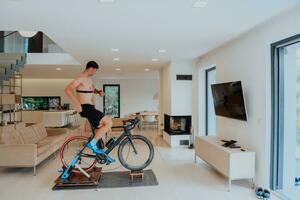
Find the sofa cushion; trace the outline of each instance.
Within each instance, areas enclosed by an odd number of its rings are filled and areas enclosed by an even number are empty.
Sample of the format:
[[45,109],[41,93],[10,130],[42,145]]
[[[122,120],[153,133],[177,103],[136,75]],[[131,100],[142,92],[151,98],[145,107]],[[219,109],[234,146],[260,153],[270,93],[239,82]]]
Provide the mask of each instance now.
[[51,143],[51,140],[47,137],[45,138],[44,139],[37,142],[37,146],[38,148],[44,146],[44,145],[48,145],[48,147]]
[[24,144],[24,143],[21,136],[19,134],[16,130],[14,130],[10,132],[6,131],[8,132],[3,132],[2,135],[2,140],[4,144]]
[[47,136],[47,131],[43,125],[42,123],[39,123],[31,126],[35,133],[38,139],[38,141],[45,139]]
[[17,130],[23,128],[25,128],[25,123],[23,122],[18,123],[16,124],[16,128]]
[[25,144],[34,144],[38,142],[39,140],[39,139],[36,135],[32,127],[30,126],[17,130],[20,135],[22,139]]
[[52,136],[49,136],[42,140],[37,143],[38,147],[40,146],[47,145],[52,146],[58,144],[63,143],[65,139],[65,135],[56,135]]
[[10,133],[15,130],[15,126],[12,124],[10,125],[4,126],[0,126],[0,144],[5,142],[3,141],[2,137],[2,133],[6,132]]
[[40,145],[42,144],[39,145],[38,143],[37,152],[37,156],[39,156],[44,153],[48,151],[49,151],[50,146],[48,145],[50,144],[46,144]]

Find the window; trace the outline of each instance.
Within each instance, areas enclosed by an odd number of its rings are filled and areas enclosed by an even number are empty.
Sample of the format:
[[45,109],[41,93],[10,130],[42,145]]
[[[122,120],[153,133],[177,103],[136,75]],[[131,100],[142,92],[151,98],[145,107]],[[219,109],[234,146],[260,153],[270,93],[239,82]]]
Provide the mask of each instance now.
[[271,188],[278,191],[282,195],[287,198],[294,199],[300,196],[300,35],[299,35],[274,43],[271,48],[272,62],[272,130],[271,181]]
[[120,85],[118,84],[104,84],[103,86],[103,90],[105,94],[103,101],[103,107],[105,115],[108,115],[112,117],[120,117]]

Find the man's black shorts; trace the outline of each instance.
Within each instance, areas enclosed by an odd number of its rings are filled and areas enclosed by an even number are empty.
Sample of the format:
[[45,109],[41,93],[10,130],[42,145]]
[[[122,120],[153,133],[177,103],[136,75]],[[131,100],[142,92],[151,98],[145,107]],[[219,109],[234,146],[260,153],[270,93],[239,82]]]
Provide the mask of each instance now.
[[82,112],[79,113],[81,116],[87,118],[90,123],[91,123],[94,128],[97,128],[99,125],[100,120],[105,116],[101,111],[95,109],[95,106],[90,104],[81,104],[82,108]]

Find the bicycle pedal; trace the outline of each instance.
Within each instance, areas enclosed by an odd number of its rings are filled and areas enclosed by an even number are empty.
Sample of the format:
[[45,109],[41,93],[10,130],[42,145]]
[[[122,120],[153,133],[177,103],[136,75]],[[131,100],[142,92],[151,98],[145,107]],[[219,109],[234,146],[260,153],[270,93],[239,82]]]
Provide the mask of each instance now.
[[98,157],[96,157],[97,162],[100,164],[105,164],[106,163],[106,159]]
[[107,162],[104,160],[98,160],[98,163],[101,164],[105,164]]

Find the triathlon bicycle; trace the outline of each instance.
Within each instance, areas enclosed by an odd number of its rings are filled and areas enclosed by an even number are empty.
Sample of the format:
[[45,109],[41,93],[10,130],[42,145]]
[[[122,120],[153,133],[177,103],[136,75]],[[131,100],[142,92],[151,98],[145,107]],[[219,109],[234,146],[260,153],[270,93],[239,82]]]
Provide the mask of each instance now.
[[97,144],[101,148],[107,147],[105,154],[100,155],[96,155],[93,151],[86,147],[86,146],[91,140],[95,135],[95,129],[91,124],[92,135],[91,137],[83,136],[75,136],[68,139],[62,146],[60,150],[60,158],[63,165],[63,170],[60,177],[63,180],[68,180],[71,173],[82,173],[90,179],[88,172],[94,169],[97,163],[102,164],[107,164],[107,157],[114,148],[119,145],[118,150],[118,158],[122,166],[129,170],[134,171],[140,171],[147,167],[152,161],[154,156],[154,148],[151,142],[145,137],[141,135],[132,135],[131,132],[139,122],[138,118],[123,121],[124,126],[115,126],[111,128],[121,128],[125,131],[117,138],[113,138],[108,141],[105,146],[101,138]]

